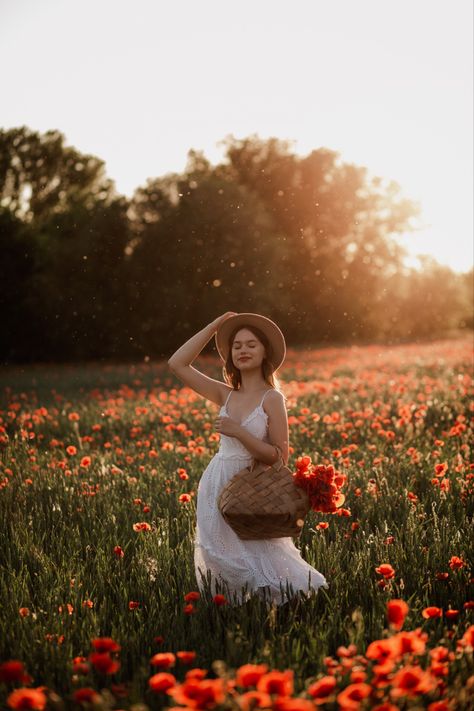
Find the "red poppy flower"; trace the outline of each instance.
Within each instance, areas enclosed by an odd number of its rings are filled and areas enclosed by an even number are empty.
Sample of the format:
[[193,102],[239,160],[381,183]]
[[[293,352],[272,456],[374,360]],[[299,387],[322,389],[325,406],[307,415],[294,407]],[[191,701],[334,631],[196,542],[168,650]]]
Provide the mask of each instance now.
[[9,660],[4,662],[0,666],[0,681],[8,682],[15,681],[26,683],[28,683],[23,679],[28,676],[25,671],[24,663],[19,660]]
[[270,694],[275,694],[278,696],[290,696],[294,690],[293,682],[294,674],[293,670],[287,670],[283,672],[273,670],[259,678],[257,685],[257,690]]
[[436,688],[437,684],[436,679],[433,678],[430,673],[417,666],[406,665],[396,672],[391,681],[392,688],[390,692],[391,696],[395,699],[404,696],[410,697],[425,694]]
[[409,608],[408,604],[404,601],[400,599],[393,599],[387,602],[387,615],[389,623],[394,629],[399,630],[401,629],[404,623],[406,616],[409,612]]
[[367,680],[367,674],[365,671],[361,670],[353,670],[350,674],[350,681],[354,683],[362,682]]
[[323,465],[311,465],[310,457],[298,457],[296,464],[296,470],[293,474],[293,483],[303,489],[308,495],[311,507],[313,511],[326,513],[336,513],[338,508],[345,502],[345,495],[339,490],[346,480],[346,476],[335,470],[332,465],[327,466]]
[[184,600],[188,602],[191,602],[196,601],[200,599],[200,593],[196,591],[191,591],[184,596]]
[[195,660],[196,656],[196,652],[194,651],[177,651],[176,653],[176,657],[185,664],[190,664]]
[[457,618],[459,615],[459,610],[451,609],[449,609],[445,611],[445,618],[448,619],[457,619]]
[[388,659],[398,658],[400,651],[400,643],[398,637],[396,636],[383,639],[375,640],[369,644],[366,650],[365,655],[367,659],[372,659],[376,660],[380,663]]
[[213,598],[213,602],[214,602],[216,606],[221,606],[227,603],[227,601],[224,595],[220,594],[216,594]]
[[281,697],[276,699],[273,703],[273,707],[274,711],[314,711],[314,702],[303,698],[291,698]]
[[149,663],[153,666],[157,666],[165,668],[171,667],[175,665],[176,658],[174,654],[170,652],[164,652],[162,653],[158,653],[152,656]]
[[357,653],[357,648],[355,644],[351,644],[347,647],[343,646],[345,645],[340,645],[336,650],[336,656],[343,658],[349,658],[355,656]]
[[255,708],[270,708],[272,705],[272,700],[270,695],[263,692],[255,691],[249,691],[238,696],[236,700],[239,706],[242,711],[251,711]]
[[420,627],[413,630],[400,632],[395,635],[394,640],[399,646],[399,652],[400,656],[407,654],[415,654],[417,655],[425,653],[426,644],[426,640],[428,637],[427,633],[422,632]]
[[242,687],[255,686],[259,680],[268,670],[268,666],[265,664],[258,665],[252,664],[245,664],[237,669],[235,676],[235,681],[237,685]]
[[176,679],[171,673],[161,672],[154,675],[148,680],[148,684],[151,690],[155,692],[165,692],[176,684]]
[[32,709],[36,711],[41,711],[46,708],[47,698],[42,689],[47,687],[38,687],[36,688],[19,688],[10,693],[7,699],[7,704],[10,708],[22,710],[25,709]]
[[102,637],[98,638],[92,639],[91,644],[96,651],[101,652],[113,652],[120,651],[121,647],[115,640],[109,637]]
[[449,566],[450,566],[452,570],[456,570],[460,569],[466,565],[465,561],[461,558],[457,556],[452,556],[449,562]]
[[474,625],[470,625],[464,634],[460,641],[463,646],[469,648],[465,651],[473,650],[474,646]]
[[341,708],[348,709],[357,709],[362,701],[370,695],[371,691],[371,686],[363,682],[361,683],[356,683],[348,685],[344,690],[337,694],[337,701]]
[[448,468],[448,465],[446,461],[445,462],[436,464],[434,468],[435,468],[435,474],[438,478],[444,475]]
[[84,687],[73,692],[73,697],[77,703],[83,703],[98,704],[102,698],[98,692],[92,688]]
[[151,525],[147,522],[138,522],[133,524],[133,530],[136,531],[147,531],[151,530]]
[[326,699],[329,696],[335,691],[337,683],[335,677],[331,676],[325,676],[320,679],[309,686],[306,692],[315,699],[320,700]]
[[395,575],[395,571],[391,565],[387,563],[385,563],[375,568],[376,572],[381,575],[386,579],[390,579],[394,577]]
[[449,659],[454,659],[454,653],[449,650],[444,646],[440,645],[429,650],[429,653],[431,660],[439,662],[445,661]]
[[96,652],[90,654],[89,658],[96,670],[102,673],[107,674],[112,674],[116,672],[120,667],[120,662],[112,658],[109,653],[105,652]]
[[74,674],[78,674],[87,675],[90,670],[90,666],[87,662],[85,657],[78,656],[73,659],[73,665],[72,669]]
[[201,680],[191,679],[187,680],[182,684],[169,689],[167,693],[172,696],[177,703],[191,708],[204,709],[211,708],[216,705],[222,703],[225,699],[225,693],[224,682],[220,677],[214,680]]
[[432,606],[425,608],[422,612],[422,616],[426,619],[434,618],[438,617],[442,617],[442,609],[434,606]]

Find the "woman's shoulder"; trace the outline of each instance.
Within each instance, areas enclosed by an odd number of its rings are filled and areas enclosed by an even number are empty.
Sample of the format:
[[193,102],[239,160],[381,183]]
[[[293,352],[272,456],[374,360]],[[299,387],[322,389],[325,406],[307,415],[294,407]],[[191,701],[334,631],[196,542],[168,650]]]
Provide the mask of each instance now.
[[282,391],[280,387],[276,386],[271,386],[271,389],[284,399],[286,400],[287,398],[283,391]]
[[[264,395],[265,399],[271,398],[277,400],[277,399],[281,401],[286,405],[286,401],[287,399],[283,392],[277,388],[276,388],[272,386],[272,387],[267,390]],[[270,390],[273,391],[273,394],[267,394]]]

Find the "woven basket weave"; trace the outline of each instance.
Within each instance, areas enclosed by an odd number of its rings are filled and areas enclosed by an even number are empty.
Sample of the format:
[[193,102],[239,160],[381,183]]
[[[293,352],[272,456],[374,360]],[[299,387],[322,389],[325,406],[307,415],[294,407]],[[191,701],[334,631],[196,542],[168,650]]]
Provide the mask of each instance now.
[[279,455],[279,461],[270,467],[254,460],[252,465],[236,473],[220,493],[218,501],[219,510],[227,523],[241,539],[248,540],[284,537],[299,537],[304,523],[304,519],[310,508],[309,498],[301,488],[295,485],[292,473],[284,463],[280,448],[276,445]]

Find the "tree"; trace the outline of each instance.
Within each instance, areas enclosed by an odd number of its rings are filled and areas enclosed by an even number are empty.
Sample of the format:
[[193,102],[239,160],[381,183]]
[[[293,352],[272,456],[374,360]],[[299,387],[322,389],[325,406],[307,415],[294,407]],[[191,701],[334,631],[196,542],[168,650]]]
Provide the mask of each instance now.
[[0,132],[0,235],[3,320],[3,339],[0,352],[4,360],[62,360],[111,357],[165,357],[201,326],[226,310],[260,312],[274,319],[284,331],[288,344],[314,346],[323,343],[430,338],[456,328],[472,327],[472,272],[460,276],[428,259],[420,272],[406,270],[402,263],[404,251],[393,236],[410,230],[420,207],[401,196],[398,184],[368,177],[366,168],[341,162],[336,152],[321,148],[302,158],[292,154],[290,142],[251,136],[240,141],[228,137],[226,160],[213,167],[201,152],[190,150],[185,171],[147,180],[129,200],[114,193],[113,183],[105,177],[103,161],[63,146],[63,136],[55,130],[41,135],[23,127]]
[[25,221],[38,223],[44,219],[49,219],[51,215],[65,213],[75,205],[85,205],[89,207],[98,203],[106,206],[115,195],[114,183],[105,176],[104,162],[94,156],[82,154],[72,147],[65,147],[63,134],[52,130],[42,134],[23,126],[7,130],[0,129],[0,206],[7,209],[17,217]]
[[306,157],[299,158],[289,152],[289,143],[272,138],[264,142],[254,136],[239,141],[230,136],[226,141],[229,169],[235,180],[248,187],[259,196],[266,210],[274,219],[285,243],[286,277],[283,289],[294,293],[294,300],[302,303],[302,308],[296,308],[289,327],[290,335],[308,341],[365,337],[372,333],[381,316],[379,302],[387,277],[402,266],[403,249],[391,236],[414,228],[410,220],[419,214],[419,205],[399,197],[400,187],[393,181],[386,186],[379,177],[368,180],[366,168],[338,162],[338,153],[324,149],[313,151]]
[[134,215],[132,231],[137,236],[130,262],[130,277],[136,288],[132,302],[135,324],[141,324],[142,334],[136,334],[137,341],[154,350],[167,340],[173,343],[177,332],[181,339],[192,333],[196,322],[203,322],[217,312],[238,308],[252,310],[259,307],[269,313],[275,310],[275,296],[266,283],[269,274],[277,290],[279,263],[275,248],[275,237],[278,227],[267,213],[257,195],[230,179],[226,172],[211,168],[198,153],[190,154],[186,174],[150,182],[133,196],[130,211]]
[[2,316],[2,337],[0,341],[0,354],[3,358],[7,355],[13,360],[21,359],[27,351],[35,328],[34,319],[35,310],[31,309],[31,293],[32,281],[38,257],[36,244],[30,226],[23,223],[9,211],[5,209],[0,209],[0,280],[1,284],[0,295],[0,305]]

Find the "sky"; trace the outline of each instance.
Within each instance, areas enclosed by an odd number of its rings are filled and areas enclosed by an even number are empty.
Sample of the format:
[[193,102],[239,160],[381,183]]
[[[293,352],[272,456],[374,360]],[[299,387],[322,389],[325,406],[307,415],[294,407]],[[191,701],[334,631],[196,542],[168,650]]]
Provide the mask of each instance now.
[[149,178],[185,170],[189,149],[201,150],[214,165],[224,159],[225,148],[218,143],[230,135],[240,139],[253,135],[292,141],[292,152],[302,156],[322,147],[337,151],[342,162],[366,166],[370,175],[399,183],[402,196],[420,203],[422,212],[417,231],[396,238],[410,252],[406,265],[419,267],[418,254],[428,254],[457,271],[466,271],[473,265],[473,0],[217,0],[0,0],[0,66],[4,67],[0,100],[0,128],[6,129],[25,125],[41,133],[54,128],[64,133],[66,144],[101,158],[118,191],[129,196]]

